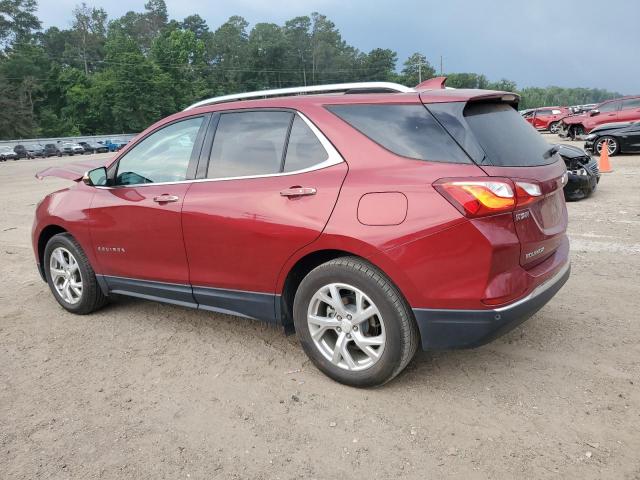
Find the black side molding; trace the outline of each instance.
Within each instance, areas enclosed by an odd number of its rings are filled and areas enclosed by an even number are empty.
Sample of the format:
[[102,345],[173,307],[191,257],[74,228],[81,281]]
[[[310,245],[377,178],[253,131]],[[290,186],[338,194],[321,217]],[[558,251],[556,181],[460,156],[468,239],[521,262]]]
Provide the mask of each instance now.
[[281,323],[280,317],[276,312],[276,307],[280,302],[280,295],[256,292],[233,290],[168,283],[153,281],[101,275],[96,275],[99,285],[105,294],[114,293],[193,308],[207,310],[261,320],[270,323]]

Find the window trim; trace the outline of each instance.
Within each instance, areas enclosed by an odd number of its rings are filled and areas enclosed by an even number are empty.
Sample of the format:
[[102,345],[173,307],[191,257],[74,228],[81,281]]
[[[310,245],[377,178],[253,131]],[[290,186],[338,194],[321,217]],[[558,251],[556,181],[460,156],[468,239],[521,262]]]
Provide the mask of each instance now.
[[[314,123],[301,112],[291,109],[279,108],[255,108],[249,109],[226,110],[212,113],[198,156],[196,170],[196,178],[181,181],[169,182],[147,183],[132,185],[108,186],[96,186],[95,188],[103,189],[148,187],[150,186],[213,182],[274,177],[295,175],[323,169],[342,163],[346,163],[341,155],[333,145]],[[311,130],[328,153],[327,160],[303,169],[287,172],[233,177],[211,178],[202,178],[206,176],[213,141],[221,113],[248,112],[250,111],[286,111],[291,112],[300,117]],[[115,164],[119,163],[120,159]]]

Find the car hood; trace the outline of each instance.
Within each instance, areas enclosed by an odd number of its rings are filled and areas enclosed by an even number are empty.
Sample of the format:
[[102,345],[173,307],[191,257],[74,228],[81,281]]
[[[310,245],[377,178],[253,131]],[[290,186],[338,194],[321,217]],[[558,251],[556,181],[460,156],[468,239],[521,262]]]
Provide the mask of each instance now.
[[564,158],[572,159],[576,158],[580,158],[588,156],[586,152],[582,149],[578,147],[570,145],[558,144],[554,144],[554,146],[558,147],[558,153]]
[[583,113],[579,114],[569,115],[563,118],[562,120],[565,124],[569,124],[580,123],[589,116],[586,113]]
[[95,159],[86,161],[73,163],[62,166],[51,167],[43,170],[36,173],[35,177],[41,180],[47,177],[57,177],[70,180],[77,181],[81,180],[85,172],[101,166],[106,166],[108,161],[107,159]]

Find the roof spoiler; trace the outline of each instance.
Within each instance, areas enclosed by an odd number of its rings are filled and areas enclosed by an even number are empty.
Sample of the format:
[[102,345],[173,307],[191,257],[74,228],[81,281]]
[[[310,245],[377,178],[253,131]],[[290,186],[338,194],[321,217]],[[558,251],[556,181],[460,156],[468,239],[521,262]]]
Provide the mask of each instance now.
[[420,90],[437,89],[446,89],[445,85],[447,78],[446,76],[442,76],[438,77],[435,77],[424,81],[417,85],[414,89],[420,91]]

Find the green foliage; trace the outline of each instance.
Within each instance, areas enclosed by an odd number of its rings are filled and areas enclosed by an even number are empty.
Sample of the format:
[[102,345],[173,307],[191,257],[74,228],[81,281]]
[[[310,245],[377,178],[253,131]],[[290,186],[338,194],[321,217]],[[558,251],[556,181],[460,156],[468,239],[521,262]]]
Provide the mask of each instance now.
[[409,57],[404,63],[402,73],[404,77],[404,81],[405,85],[413,87],[427,79],[435,76],[435,70],[422,53],[416,52]]
[[[141,12],[129,11],[119,18],[109,20],[103,9],[80,4],[70,14],[69,29],[50,27],[43,31],[36,15],[36,0],[0,0],[0,138],[136,132],[204,97],[261,89],[356,81],[393,81],[413,86],[436,75],[435,70],[424,54],[416,52],[403,62],[399,73],[397,53],[389,49],[375,48],[365,54],[347,43],[334,23],[318,12],[288,20],[284,24],[258,23],[251,28],[244,18],[234,15],[214,30],[196,13],[181,20],[169,20],[165,0],[148,0]],[[619,94],[596,89],[548,87],[521,89],[522,109],[545,105],[567,105],[597,102]],[[517,91],[517,85],[510,80],[490,81],[483,75],[474,73],[450,73],[447,85],[458,88],[475,88]]]

